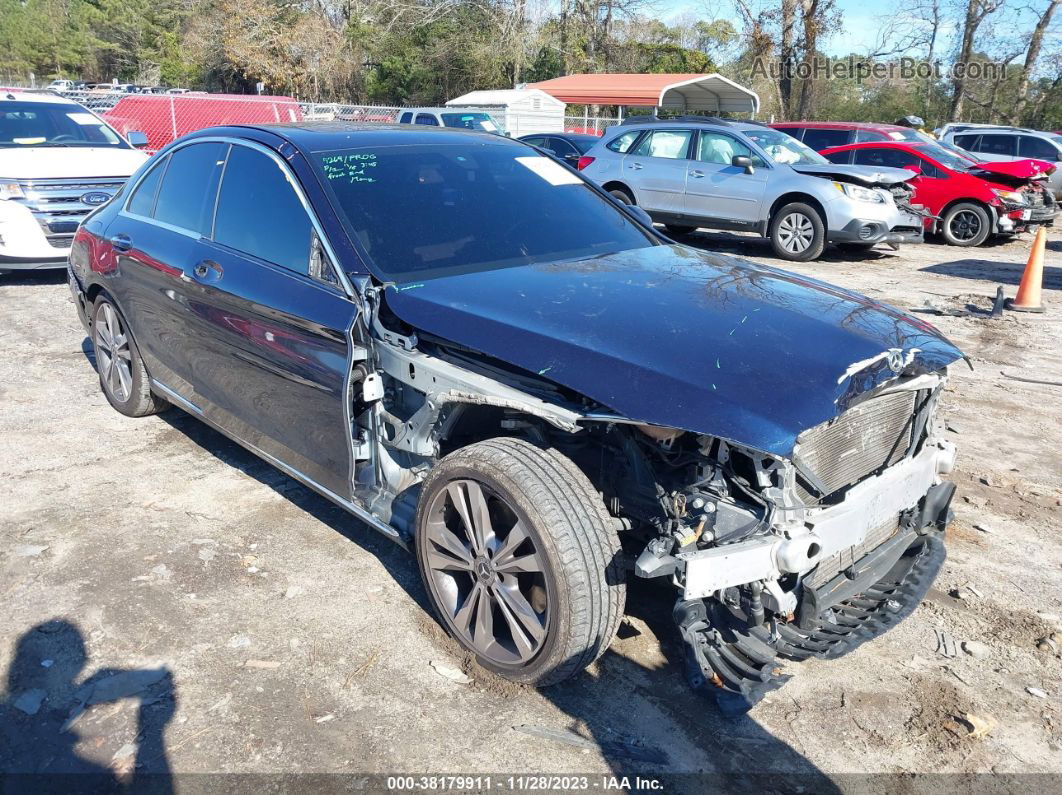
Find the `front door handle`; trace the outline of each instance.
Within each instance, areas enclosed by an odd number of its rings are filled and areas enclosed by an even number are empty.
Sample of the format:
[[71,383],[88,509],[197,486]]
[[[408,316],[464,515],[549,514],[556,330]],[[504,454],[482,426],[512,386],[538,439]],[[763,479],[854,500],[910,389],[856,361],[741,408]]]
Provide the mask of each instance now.
[[220,265],[213,260],[205,259],[195,265],[193,269],[193,273],[196,279],[206,281],[214,281],[221,278],[223,271]]
[[121,252],[126,252],[132,249],[132,243],[129,237],[123,234],[116,234],[109,240],[114,250]]

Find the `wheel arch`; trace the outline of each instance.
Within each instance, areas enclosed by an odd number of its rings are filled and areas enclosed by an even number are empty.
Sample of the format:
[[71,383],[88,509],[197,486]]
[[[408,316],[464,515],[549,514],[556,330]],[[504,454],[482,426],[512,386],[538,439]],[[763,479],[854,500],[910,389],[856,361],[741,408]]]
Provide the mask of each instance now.
[[607,192],[616,189],[623,191],[632,198],[634,205],[638,204],[636,193],[629,185],[620,180],[611,180],[601,185],[602,189]]
[[765,222],[765,230],[769,229],[771,222],[778,211],[787,204],[795,202],[805,203],[812,207],[819,215],[825,229],[829,231],[828,217],[822,202],[811,194],[797,191],[792,191],[783,194],[774,201],[771,206]]
[[941,209],[939,213],[939,220],[934,222],[934,227],[936,232],[940,232],[943,228],[944,219],[948,213],[956,206],[960,204],[972,204],[977,206],[984,210],[988,215],[989,223],[990,227],[989,232],[989,238],[996,234],[996,228],[999,217],[997,209],[987,202],[979,198],[967,196],[955,198],[946,203]]

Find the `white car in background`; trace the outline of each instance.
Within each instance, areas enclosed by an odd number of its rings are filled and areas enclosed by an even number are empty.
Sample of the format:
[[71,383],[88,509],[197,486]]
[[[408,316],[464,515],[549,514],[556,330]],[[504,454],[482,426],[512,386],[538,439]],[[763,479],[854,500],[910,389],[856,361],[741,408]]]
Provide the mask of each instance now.
[[149,155],[134,148],[148,143],[143,133],[131,133],[127,140],[84,106],[51,93],[0,91],[0,274],[15,270],[65,268],[71,242],[82,217],[107,202]]

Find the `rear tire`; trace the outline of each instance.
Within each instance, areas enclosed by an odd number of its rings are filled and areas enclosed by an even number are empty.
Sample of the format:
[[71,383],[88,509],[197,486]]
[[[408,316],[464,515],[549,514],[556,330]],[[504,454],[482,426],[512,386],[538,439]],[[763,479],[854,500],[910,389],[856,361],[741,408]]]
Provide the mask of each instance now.
[[609,190],[610,195],[625,204],[630,205],[635,205],[636,203],[633,197],[623,189],[618,188],[614,188]]
[[971,202],[962,202],[950,208],[945,214],[941,223],[941,233],[946,242],[950,245],[965,247],[978,246],[985,242],[991,231],[989,213],[981,205]]
[[825,226],[819,214],[813,207],[801,202],[794,202],[783,206],[771,218],[768,235],[775,253],[778,257],[791,261],[807,261],[815,259],[821,255],[825,245]]
[[585,475],[567,457],[516,438],[499,438],[476,443],[451,453],[432,469],[423,485],[416,515],[416,555],[424,584],[433,606],[449,633],[475,656],[481,666],[511,681],[544,686],[570,678],[599,657],[606,650],[622,618],[625,595],[624,574],[618,538],[600,497]]
[[94,303],[92,311],[92,340],[97,370],[102,391],[110,404],[121,414],[131,417],[142,417],[157,413],[165,409],[168,404],[151,392],[149,378],[141,356],[124,319],[117,307],[106,294],[101,294]]

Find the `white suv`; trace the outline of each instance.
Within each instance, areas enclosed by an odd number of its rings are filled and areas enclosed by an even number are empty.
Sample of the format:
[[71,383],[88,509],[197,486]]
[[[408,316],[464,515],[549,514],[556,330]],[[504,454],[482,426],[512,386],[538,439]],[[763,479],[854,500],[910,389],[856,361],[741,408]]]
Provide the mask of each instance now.
[[0,94],[0,275],[7,271],[65,267],[71,241],[82,218],[97,207],[107,202],[148,156],[134,147],[147,144],[142,133],[131,134],[127,140],[84,106],[53,94],[2,90]]

